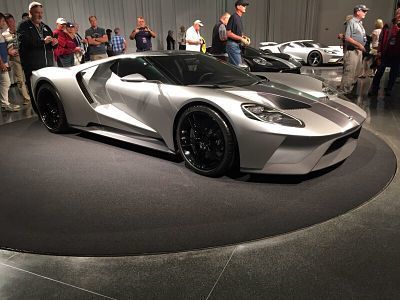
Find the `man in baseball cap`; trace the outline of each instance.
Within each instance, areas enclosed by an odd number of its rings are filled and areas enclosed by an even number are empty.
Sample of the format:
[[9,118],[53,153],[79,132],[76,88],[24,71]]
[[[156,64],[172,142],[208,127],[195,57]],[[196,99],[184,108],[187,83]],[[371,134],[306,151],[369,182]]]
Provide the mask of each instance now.
[[[66,28],[66,25],[67,23],[65,19],[61,17],[56,19],[56,28],[53,32],[53,37],[58,39],[58,37],[62,31],[63,33]],[[58,67],[62,67],[62,65],[59,59],[58,46],[54,51],[54,58],[57,63]]]
[[193,51],[200,52],[201,50],[201,46],[203,42],[200,35],[200,27],[204,26],[201,20],[196,20],[193,22],[193,26],[190,27],[186,32],[186,50],[189,51]]
[[356,5],[354,8],[354,13],[359,12],[357,11],[362,11],[366,12],[369,11],[369,8],[365,7],[367,6],[363,4],[358,4],[360,5]]
[[362,53],[366,52],[365,47],[367,39],[365,30],[362,24],[362,22],[366,15],[369,9],[364,4],[359,4],[354,7],[353,13],[353,18],[348,21],[346,25],[345,38],[345,51],[343,59],[343,72],[340,90],[349,98],[356,98],[356,86],[358,77],[361,73],[362,69]]
[[226,46],[226,51],[228,55],[228,61],[232,64],[237,66],[242,63],[241,51],[240,44],[247,45],[250,43],[250,39],[244,36],[244,29],[242,21],[242,16],[246,13],[246,9],[249,4],[250,3],[242,0],[237,0],[235,3],[235,13],[232,14],[229,19],[226,27],[228,40]]
[[242,0],[237,0],[235,3],[235,7],[240,6],[238,5],[244,6],[248,6],[249,4],[250,3]]

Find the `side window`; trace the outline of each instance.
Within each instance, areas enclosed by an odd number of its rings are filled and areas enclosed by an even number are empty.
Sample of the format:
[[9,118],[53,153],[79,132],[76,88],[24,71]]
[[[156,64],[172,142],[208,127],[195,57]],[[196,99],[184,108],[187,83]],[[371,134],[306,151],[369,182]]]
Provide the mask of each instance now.
[[111,71],[117,75],[121,78],[129,75],[138,73],[143,76],[148,80],[158,80],[164,83],[170,83],[165,77],[156,67],[149,63],[146,59],[140,57],[138,58],[125,58],[119,60],[110,67]]

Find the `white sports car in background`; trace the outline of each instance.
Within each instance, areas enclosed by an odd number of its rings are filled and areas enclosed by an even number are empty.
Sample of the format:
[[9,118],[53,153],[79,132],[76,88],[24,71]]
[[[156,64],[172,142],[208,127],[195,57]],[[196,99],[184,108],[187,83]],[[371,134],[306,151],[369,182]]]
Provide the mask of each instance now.
[[326,46],[322,44],[312,40],[300,40],[296,41],[292,41],[279,44],[274,42],[264,42],[260,43],[260,49],[267,53],[285,53],[289,54],[293,56],[299,61],[314,67],[322,64],[333,63],[341,63],[343,59],[343,49],[339,46]]

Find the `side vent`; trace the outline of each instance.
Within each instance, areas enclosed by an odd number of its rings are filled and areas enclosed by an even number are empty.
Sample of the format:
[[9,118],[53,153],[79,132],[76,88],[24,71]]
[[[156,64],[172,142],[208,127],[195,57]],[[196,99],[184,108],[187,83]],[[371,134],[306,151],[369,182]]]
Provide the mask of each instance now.
[[79,86],[81,90],[85,96],[87,100],[91,105],[92,103],[93,105],[94,101],[87,89],[83,81],[83,78],[84,72],[79,72],[78,74],[77,72],[76,78]]

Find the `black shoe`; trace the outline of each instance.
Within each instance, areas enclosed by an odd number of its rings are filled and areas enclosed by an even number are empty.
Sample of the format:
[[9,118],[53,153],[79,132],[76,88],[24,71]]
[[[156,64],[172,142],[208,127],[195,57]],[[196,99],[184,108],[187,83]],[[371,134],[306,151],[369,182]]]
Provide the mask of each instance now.
[[378,90],[371,89],[370,91],[369,89],[368,96],[377,96],[378,94]]
[[391,90],[390,90],[386,88],[385,89],[385,96],[389,96],[387,97],[391,96]]

